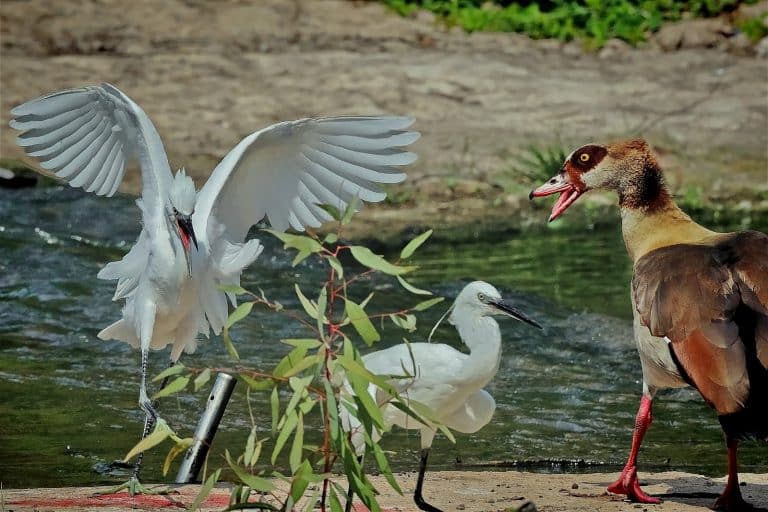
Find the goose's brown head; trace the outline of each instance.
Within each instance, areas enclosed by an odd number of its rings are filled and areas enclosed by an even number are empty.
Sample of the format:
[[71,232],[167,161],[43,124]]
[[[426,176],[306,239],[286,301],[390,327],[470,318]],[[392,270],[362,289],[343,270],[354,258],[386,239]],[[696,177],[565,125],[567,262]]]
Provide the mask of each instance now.
[[660,167],[652,155],[646,142],[641,139],[633,139],[605,145],[589,144],[576,149],[566,158],[559,173],[531,192],[529,198],[561,193],[549,216],[549,221],[556,219],[582,195],[589,190],[615,190],[619,195],[619,202],[622,207],[632,207],[643,208],[649,206],[658,199],[660,193],[665,192]]

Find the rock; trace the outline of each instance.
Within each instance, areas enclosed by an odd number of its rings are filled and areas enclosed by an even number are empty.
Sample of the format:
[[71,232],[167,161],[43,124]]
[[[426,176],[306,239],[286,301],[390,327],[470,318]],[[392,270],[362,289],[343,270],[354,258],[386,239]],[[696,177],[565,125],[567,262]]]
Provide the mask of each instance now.
[[471,179],[458,179],[451,187],[455,196],[464,197],[478,195],[484,196],[492,192],[493,186],[485,182]]
[[726,39],[723,44],[723,48],[732,53],[738,55],[752,55],[756,52],[751,40],[742,31],[731,37]]
[[425,9],[420,9],[412,13],[412,17],[417,21],[426,24],[435,24],[436,17],[434,13]]
[[525,503],[517,509],[517,512],[537,512],[538,510],[536,506],[533,502],[530,501]]
[[712,48],[723,42],[729,34],[733,34],[733,28],[723,19],[717,18],[687,20],[663,25],[653,38],[657,45],[665,51],[693,48]]
[[3,168],[0,167],[0,188],[4,188],[13,189],[33,187],[37,184],[37,177],[33,175],[28,175],[24,173],[18,174],[9,169]]
[[762,0],[753,4],[749,4],[745,2],[740,3],[739,7],[734,14],[734,19],[738,21],[742,21],[763,16],[764,21],[768,21],[768,16],[766,16],[766,12],[768,12],[768,0]]
[[602,49],[598,53],[598,57],[602,59],[607,59],[619,57],[632,49],[632,46],[627,42],[617,38],[613,38],[608,40]]
[[754,47],[755,54],[759,57],[764,59],[768,58],[768,36],[761,39]]
[[573,40],[563,45],[561,50],[563,54],[570,57],[574,57],[578,58],[584,55],[584,51],[582,45],[583,44],[578,41]]

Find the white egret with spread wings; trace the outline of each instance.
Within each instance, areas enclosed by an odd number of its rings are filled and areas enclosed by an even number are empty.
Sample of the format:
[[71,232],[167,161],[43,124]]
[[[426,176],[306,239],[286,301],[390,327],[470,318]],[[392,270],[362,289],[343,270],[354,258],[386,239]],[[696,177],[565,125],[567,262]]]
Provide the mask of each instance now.
[[[378,185],[402,182],[405,176],[400,167],[414,162],[416,155],[404,148],[418,139],[420,133],[408,130],[414,119],[407,117],[335,117],[281,122],[248,135],[223,158],[199,192],[183,169],[173,174],[159,134],[146,113],[124,93],[107,83],[95,86],[60,91],[22,104],[12,110],[11,127],[22,132],[16,140],[26,153],[71,186],[103,196],[113,196],[121,183],[129,160],[138,159],[142,178],[142,193],[137,202],[142,214],[142,229],[134,246],[120,261],[109,263],[98,273],[99,278],[118,281],[113,300],[124,300],[122,318],[98,333],[99,338],[125,341],[141,350],[141,378],[139,404],[146,413],[145,436],[157,416],[146,389],[148,350],[171,346],[170,361],[175,362],[183,351],[194,352],[199,334],[220,333],[228,316],[228,301],[234,305],[236,297],[221,290],[222,285],[238,285],[241,272],[258,257],[263,248],[257,239],[245,240],[249,229],[266,216],[274,230],[315,228],[332,218],[319,204],[328,204],[343,211],[353,199],[377,203],[387,196]],[[128,490],[137,490],[137,470]]]

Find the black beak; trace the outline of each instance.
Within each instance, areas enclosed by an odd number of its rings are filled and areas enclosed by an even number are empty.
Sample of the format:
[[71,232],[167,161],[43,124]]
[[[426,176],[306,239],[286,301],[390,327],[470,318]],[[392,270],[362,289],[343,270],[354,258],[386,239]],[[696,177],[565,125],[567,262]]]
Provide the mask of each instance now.
[[518,320],[533,326],[539,329],[544,329],[539,323],[532,319],[510,304],[502,300],[488,302],[491,305],[500,311]]
[[191,241],[194,245],[196,249],[199,249],[197,240],[194,232],[192,223],[191,216],[183,215],[177,215],[177,221],[180,228],[184,233]]

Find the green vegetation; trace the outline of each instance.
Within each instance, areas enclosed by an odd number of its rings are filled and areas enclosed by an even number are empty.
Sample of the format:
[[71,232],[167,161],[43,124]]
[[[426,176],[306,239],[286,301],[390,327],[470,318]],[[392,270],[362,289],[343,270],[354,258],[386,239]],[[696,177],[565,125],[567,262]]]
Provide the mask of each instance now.
[[[431,235],[431,230],[421,234],[406,244],[394,261],[388,261],[364,246],[339,244],[342,227],[349,222],[356,208],[354,200],[344,212],[326,207],[338,222],[338,230],[322,238],[312,233],[298,235],[266,230],[295,252],[294,267],[308,258],[314,258],[326,269],[325,276],[311,294],[305,294],[313,285],[300,277],[293,288],[296,309],[292,310],[266,297],[263,291],[251,292],[237,286],[223,288],[227,293],[239,295],[243,299],[224,325],[223,340],[233,364],[232,369],[188,368],[178,364],[154,378],[174,377],[168,386],[155,395],[155,399],[188,390],[200,392],[218,370],[235,374],[246,387],[251,429],[240,453],[227,450],[222,458],[208,461],[204,484],[191,510],[196,510],[217,481],[228,480],[234,483],[229,510],[252,509],[284,511],[320,509],[341,512],[348,489],[331,479],[333,471],[341,471],[347,476],[351,489],[372,512],[381,511],[376,495],[349,432],[345,431],[341,410],[346,410],[359,424],[355,432],[363,437],[366,456],[396,491],[401,492],[393,476],[387,456],[378,443],[376,434],[388,430],[379,407],[388,402],[419,422],[436,425],[453,441],[452,434],[434,419],[431,411],[421,404],[400,396],[386,376],[374,375],[364,367],[358,347],[372,346],[380,340],[381,323],[390,321],[406,335],[416,329],[417,314],[444,300],[410,284],[405,277],[417,268],[409,263],[415,252]],[[254,309],[263,307],[296,323],[297,338],[283,339],[287,353],[273,369],[246,368],[240,360],[230,330]],[[388,275],[414,297],[400,310],[371,313],[377,292],[364,289],[374,272]],[[168,441],[172,441],[162,471],[167,474],[173,461],[191,445],[194,439],[176,434],[165,422],[159,421],[155,430],[128,453],[126,460]],[[251,409],[252,393],[268,395],[271,412],[271,430],[258,425]],[[363,271],[356,275],[342,265],[342,260],[353,261]],[[370,383],[381,389],[375,402],[368,392]]]
[[[588,46],[599,48],[610,38],[619,38],[633,45],[644,41],[648,33],[658,30],[663,22],[676,21],[686,17],[710,17],[733,11],[742,3],[754,4],[756,0],[692,0],[684,1],[662,0],[526,0],[515,2],[503,0],[381,0],[402,15],[407,15],[418,9],[424,9],[434,13],[447,24],[461,27],[468,31],[498,31],[523,33],[533,38],[553,38],[565,41],[582,38]],[[753,39],[763,24],[747,22],[744,27],[745,32]]]
[[531,144],[525,148],[512,168],[511,173],[515,176],[515,180],[524,184],[525,186],[540,185],[558,173],[562,168],[568,153],[565,147],[559,139],[548,145],[543,145]]
[[751,41],[756,42],[768,35],[768,27],[760,17],[759,17],[746,20],[739,25],[739,28]]

